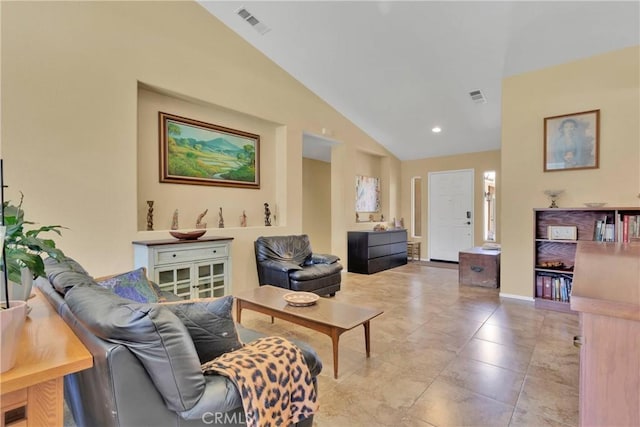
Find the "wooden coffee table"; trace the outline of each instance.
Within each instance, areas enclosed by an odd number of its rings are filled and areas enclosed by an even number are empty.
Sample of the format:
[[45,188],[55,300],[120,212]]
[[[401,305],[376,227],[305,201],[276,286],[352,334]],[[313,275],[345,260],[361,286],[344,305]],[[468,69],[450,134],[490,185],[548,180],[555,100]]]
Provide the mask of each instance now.
[[339,338],[341,334],[363,324],[365,337],[366,357],[370,357],[370,320],[382,314],[383,310],[342,303],[326,298],[320,298],[314,305],[305,307],[296,307],[288,305],[283,296],[292,291],[269,285],[265,285],[236,295],[236,321],[241,324],[241,311],[246,309],[258,312],[294,323],[328,335],[332,339],[333,351],[334,379],[338,377],[338,358]]

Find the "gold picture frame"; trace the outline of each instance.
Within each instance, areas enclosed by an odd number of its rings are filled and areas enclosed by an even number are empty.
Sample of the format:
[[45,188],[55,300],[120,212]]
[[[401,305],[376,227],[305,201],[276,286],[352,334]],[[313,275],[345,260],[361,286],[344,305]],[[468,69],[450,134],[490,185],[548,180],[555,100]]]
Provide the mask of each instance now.
[[159,111],[160,178],[160,182],[167,183],[204,185],[260,189],[260,135],[208,123]]

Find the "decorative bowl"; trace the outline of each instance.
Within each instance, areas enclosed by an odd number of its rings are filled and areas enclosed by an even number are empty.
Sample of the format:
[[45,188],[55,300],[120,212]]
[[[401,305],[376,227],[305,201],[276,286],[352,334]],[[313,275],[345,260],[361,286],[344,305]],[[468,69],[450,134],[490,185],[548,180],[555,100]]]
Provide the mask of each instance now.
[[292,292],[284,295],[283,297],[289,305],[298,307],[309,306],[315,304],[320,297],[316,294],[308,292]]
[[204,230],[198,230],[186,232],[181,232],[173,230],[170,231],[171,236],[172,236],[180,240],[195,240],[202,236],[206,233],[207,229],[202,229]]
[[588,207],[601,207],[607,204],[603,202],[587,202],[583,204]]

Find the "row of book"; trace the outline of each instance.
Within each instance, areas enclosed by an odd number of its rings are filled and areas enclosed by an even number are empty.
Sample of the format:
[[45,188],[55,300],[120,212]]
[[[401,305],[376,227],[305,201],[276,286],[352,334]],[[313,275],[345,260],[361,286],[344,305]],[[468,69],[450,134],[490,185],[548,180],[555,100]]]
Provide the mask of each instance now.
[[613,219],[605,215],[601,219],[594,221],[593,241],[610,242],[616,241],[626,243],[631,241],[640,240],[640,215],[620,214],[615,224],[613,223]]
[[572,276],[564,275],[559,275],[538,273],[536,276],[536,297],[551,300],[565,302],[569,302],[572,288]]
[[640,215],[635,215],[621,214],[619,219],[621,225],[619,229],[618,241],[625,243],[632,241],[640,240]]
[[606,215],[600,220],[596,220],[594,226],[594,234],[593,239],[594,241],[611,242],[615,241],[615,225],[612,223],[608,223],[608,219]]

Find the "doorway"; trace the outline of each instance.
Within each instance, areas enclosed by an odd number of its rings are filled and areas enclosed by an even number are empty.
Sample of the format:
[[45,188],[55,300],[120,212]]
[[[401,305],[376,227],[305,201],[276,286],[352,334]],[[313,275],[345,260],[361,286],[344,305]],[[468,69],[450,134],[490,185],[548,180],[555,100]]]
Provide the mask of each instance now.
[[331,253],[332,247],[331,238],[332,234],[331,211],[331,148],[338,142],[304,132],[303,136],[302,183],[302,232],[309,236],[314,252],[323,253]]
[[474,197],[474,169],[436,172],[428,172],[428,248],[430,260],[435,261],[458,262],[458,255],[460,251],[473,247],[474,238],[473,231],[473,225],[474,211],[473,207]]

